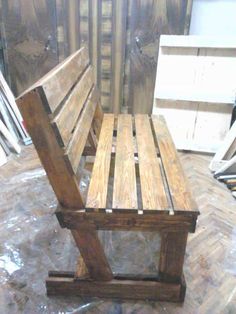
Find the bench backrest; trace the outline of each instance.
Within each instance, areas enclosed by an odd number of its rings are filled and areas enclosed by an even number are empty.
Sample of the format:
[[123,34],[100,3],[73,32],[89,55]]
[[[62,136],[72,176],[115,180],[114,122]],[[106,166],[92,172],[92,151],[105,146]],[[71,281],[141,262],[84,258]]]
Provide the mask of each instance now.
[[96,150],[96,145],[103,116],[100,104],[100,95],[95,83],[92,66],[90,65],[88,53],[87,49],[82,48],[66,59],[37,82],[23,94],[17,98],[17,102],[26,124],[27,129],[31,136],[36,149],[60,204],[66,207],[73,208],[83,208],[84,204],[79,189],[77,174],[78,166],[85,147],[89,146],[90,150]]

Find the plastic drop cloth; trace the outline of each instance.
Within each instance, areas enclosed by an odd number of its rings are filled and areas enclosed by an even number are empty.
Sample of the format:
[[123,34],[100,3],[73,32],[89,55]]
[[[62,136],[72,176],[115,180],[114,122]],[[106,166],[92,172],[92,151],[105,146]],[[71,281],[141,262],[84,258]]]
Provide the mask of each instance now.
[[[205,278],[209,272],[208,267],[202,277],[198,274],[208,265],[203,256],[199,260],[191,260],[187,252],[185,271],[187,283],[190,282],[184,304],[180,304],[161,302],[123,301],[100,299],[94,298],[90,299],[77,297],[46,297],[45,280],[49,270],[75,270],[76,261],[79,253],[68,230],[61,229],[54,214],[57,202],[46,176],[38,161],[28,165],[22,170],[23,160],[15,161],[14,172],[4,170],[9,166],[9,162],[0,174],[1,189],[0,194],[0,233],[1,237],[0,250],[0,314],[24,313],[28,314],[45,313],[131,313],[139,314],[152,313],[206,313],[197,311],[199,306],[212,288],[215,292],[217,288],[217,274],[215,274],[215,284]],[[99,233],[113,271],[119,273],[152,273],[157,272],[160,246],[160,236],[154,233],[128,232],[115,232],[107,231]],[[234,245],[232,250],[227,253],[223,262],[226,267],[225,275],[231,274],[234,279],[236,275],[236,270],[235,260],[236,254]],[[227,311],[223,313],[234,313],[235,308],[232,302],[234,294],[233,288],[228,300],[225,300]],[[196,279],[204,282],[204,288],[197,291],[191,289],[195,284],[191,275],[193,271],[197,274]],[[90,173],[85,171],[80,184],[85,193],[88,184]],[[232,234],[232,240],[235,245],[236,235]]]

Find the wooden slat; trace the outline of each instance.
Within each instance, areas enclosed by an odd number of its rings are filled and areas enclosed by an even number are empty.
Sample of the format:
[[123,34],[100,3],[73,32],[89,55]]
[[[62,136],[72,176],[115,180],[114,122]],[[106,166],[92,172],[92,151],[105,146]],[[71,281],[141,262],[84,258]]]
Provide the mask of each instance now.
[[80,194],[79,187],[76,176],[71,174],[64,159],[64,151],[59,145],[54,132],[50,123],[49,117],[45,111],[40,95],[36,91],[31,91],[22,98],[18,98],[17,103],[22,114],[27,127],[28,132],[29,132],[39,156],[48,176],[49,180],[58,199],[59,203],[70,208],[78,207],[83,208],[84,206],[83,201]]
[[81,156],[87,140],[91,125],[96,108],[99,96],[98,89],[94,87],[89,96],[85,104],[79,120],[77,124],[72,137],[69,143],[65,153],[65,158],[71,166],[75,174],[76,173],[80,160]]
[[161,174],[154,141],[148,115],[135,115],[135,121],[136,135],[138,150],[139,166],[141,187],[141,191],[143,207],[144,210],[155,210],[162,211],[168,208],[168,203]]
[[52,123],[58,134],[63,145],[66,146],[70,138],[76,122],[78,118],[82,108],[86,100],[94,82],[93,73],[92,67],[89,67],[83,75],[79,81],[70,94],[68,98],[62,108],[58,114],[54,119]]
[[137,197],[136,178],[135,170],[134,147],[133,139],[132,122],[132,116],[127,114],[123,114],[118,116],[117,136],[117,141],[115,163],[114,185],[113,198],[113,209],[138,209]]
[[156,138],[158,143],[159,149],[165,172],[172,200],[175,212],[184,212],[193,211],[198,213],[197,206],[191,195],[190,191],[188,187],[187,179],[184,173],[181,165],[173,142],[170,134],[167,127],[163,116],[152,116],[152,120],[154,128]]
[[67,94],[76,81],[83,72],[89,63],[88,51],[84,48],[82,48],[76,52],[64,60],[64,61],[54,68],[32,86],[21,96],[25,95],[28,91],[38,87],[43,90],[47,100],[44,105],[48,112],[51,113],[55,111],[55,110]]
[[114,121],[114,114],[105,114],[103,119],[97,151],[92,173],[91,179],[88,192],[86,206],[88,208],[106,208],[107,192],[109,176],[110,165],[112,144],[113,131]]

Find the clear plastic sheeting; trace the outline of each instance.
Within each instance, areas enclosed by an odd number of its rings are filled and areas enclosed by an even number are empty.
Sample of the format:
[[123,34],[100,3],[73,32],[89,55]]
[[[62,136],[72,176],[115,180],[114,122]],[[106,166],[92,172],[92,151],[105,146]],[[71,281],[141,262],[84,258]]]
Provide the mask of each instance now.
[[[95,298],[65,297],[46,297],[45,280],[49,270],[57,270],[74,271],[79,253],[69,231],[60,227],[54,214],[57,202],[44,171],[41,166],[32,146],[23,149],[22,157],[15,157],[0,169],[1,188],[0,193],[0,233],[1,237],[0,250],[0,313],[6,314],[23,313],[29,314],[46,313],[109,313],[122,314],[183,313],[193,314],[198,313],[236,313],[236,307],[234,302],[236,291],[235,253],[236,237],[235,231],[229,239],[216,230],[214,235],[218,244],[217,250],[222,250],[221,259],[213,258],[214,264],[210,255],[205,255],[199,247],[199,241],[195,234],[189,236],[189,243],[185,263],[185,275],[187,283],[187,292],[184,304],[161,302],[151,302],[101,299]],[[159,259],[160,239],[158,233],[124,232],[103,231],[98,233],[114,273],[138,273],[149,274],[157,272]],[[198,229],[200,237],[207,233],[213,247],[212,233],[200,222]],[[80,184],[85,193],[88,184],[90,175],[89,171],[85,171]],[[231,248],[224,250],[224,242]],[[222,271],[219,275],[218,265]],[[204,237],[200,242],[208,240]],[[211,254],[217,254],[213,249]]]

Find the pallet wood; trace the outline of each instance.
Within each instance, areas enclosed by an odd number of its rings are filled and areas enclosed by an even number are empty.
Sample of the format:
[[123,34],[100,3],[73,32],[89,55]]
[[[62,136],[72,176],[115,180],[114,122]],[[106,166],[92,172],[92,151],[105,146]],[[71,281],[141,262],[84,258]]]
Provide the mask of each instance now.
[[132,126],[132,120],[131,115],[122,114],[118,116],[117,136],[116,157],[115,170],[114,177],[113,200],[112,208],[119,210],[119,209],[136,210],[138,209],[137,199],[136,176],[135,171],[134,148]]
[[[157,158],[154,140],[152,136],[151,126],[147,115],[135,115],[136,136],[137,140],[138,151],[139,159],[139,167],[141,184],[141,188],[143,207],[145,211],[150,210],[157,210],[161,212],[168,208],[168,203],[160,170],[159,161]],[[155,187],[158,186],[158,189]]]
[[236,122],[234,122],[227,134],[220,148],[216,153],[211,162],[209,166],[209,169],[214,172],[218,171],[225,164],[232,158],[236,151]]
[[129,276],[126,280],[126,277],[121,275],[116,276],[112,281],[94,281],[83,279],[78,279],[74,280],[74,274],[72,273],[55,272],[50,274],[46,281],[47,293],[49,295],[66,295],[71,296],[75,295],[85,297],[98,297],[103,298],[141,300],[158,301],[164,301],[181,302],[184,300],[186,287],[185,282],[183,277],[180,283],[176,284],[165,283],[154,280],[156,278],[140,279],[134,276]]
[[[75,273],[51,273],[47,282],[47,294],[78,294],[84,296],[92,296],[162,300],[183,301],[185,288],[182,276],[187,234],[195,231],[197,217],[199,213],[191,195],[173,143],[163,118],[137,114],[134,118],[128,114],[103,114],[100,105],[100,95],[94,81],[88,80],[90,65],[86,65],[87,56],[81,57],[79,62],[78,56],[85,50],[81,50],[56,68],[46,80],[48,86],[54,86],[58,78],[58,68],[62,77],[72,65],[84,70],[79,79],[75,81],[69,92],[61,99],[63,92],[53,98],[51,110],[54,110],[55,100],[60,101],[54,114],[48,112],[48,98],[42,85],[46,81],[43,79],[31,90],[17,100],[37,150],[59,202],[59,206],[56,214],[61,227],[70,229],[83,260],[79,262]],[[162,238],[159,265],[159,273],[152,278],[143,276],[115,276],[112,272],[97,234],[97,230],[157,231]],[[88,189],[87,197],[83,199],[79,186],[80,171],[79,162],[85,150],[95,155],[95,159]],[[141,181],[141,199],[138,203],[137,183]],[[81,95],[76,109],[75,97]],[[114,182],[112,188],[108,190],[109,180]],[[65,131],[68,122],[70,125],[68,135]],[[108,191],[112,204],[108,206]],[[85,87],[78,95],[79,86]],[[72,118],[68,112],[77,116]]]
[[162,159],[166,176],[167,176],[168,183],[175,212],[193,211],[197,210],[197,206],[195,202],[192,198],[191,193],[188,188],[186,178],[181,165],[179,161],[175,147],[168,130],[163,117],[159,116],[153,116],[152,120],[159,149]]
[[[106,115],[103,120],[102,128],[101,129],[100,138],[97,150],[96,158],[94,163],[93,170],[88,192],[86,206],[88,208],[106,208],[107,192],[108,183],[110,166],[111,154],[112,142],[114,119],[114,115]],[[98,183],[101,182],[101,184]]]
[[83,76],[79,81],[68,98],[67,98],[65,103],[59,113],[52,122],[58,130],[58,134],[60,134],[62,141],[64,147],[68,144],[73,129],[85,102],[92,88],[93,82],[93,74],[92,69],[90,66],[85,72]]

